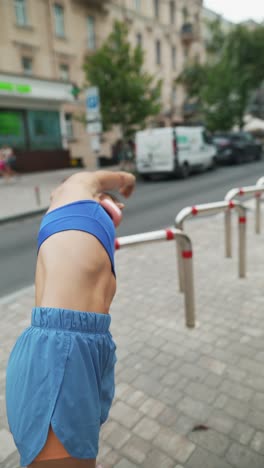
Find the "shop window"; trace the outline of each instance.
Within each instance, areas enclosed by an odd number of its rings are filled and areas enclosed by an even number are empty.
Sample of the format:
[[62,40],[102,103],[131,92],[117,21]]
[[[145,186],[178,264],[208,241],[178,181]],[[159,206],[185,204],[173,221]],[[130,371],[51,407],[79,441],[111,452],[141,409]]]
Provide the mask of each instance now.
[[95,24],[95,19],[94,17],[89,15],[87,19],[87,41],[88,49],[93,50],[95,50],[96,46]]
[[74,138],[73,121],[72,114],[68,113],[66,113],[65,116],[66,132],[67,138],[68,140],[72,140]]
[[22,57],[22,63],[23,73],[26,75],[32,75],[33,71],[33,62],[32,58],[28,57]]
[[66,64],[60,64],[60,79],[63,81],[69,81],[69,66]]
[[62,147],[62,140],[60,126],[59,112],[53,111],[41,111],[28,111],[27,114],[28,127],[29,135],[30,149],[54,149]]
[[14,0],[14,6],[15,10],[16,22],[19,26],[26,26],[28,25],[27,10],[27,6],[26,1],[28,0]]
[[160,40],[156,40],[155,46],[156,48],[156,63],[157,65],[161,65],[161,44]]
[[22,111],[18,111],[0,110],[0,146],[4,145],[8,145],[14,148],[21,148],[21,149],[25,148],[25,139],[26,141],[25,135],[23,115]]
[[54,13],[54,20],[55,32],[56,36],[61,37],[65,37],[64,18],[64,9],[62,5],[55,3],[53,7]]

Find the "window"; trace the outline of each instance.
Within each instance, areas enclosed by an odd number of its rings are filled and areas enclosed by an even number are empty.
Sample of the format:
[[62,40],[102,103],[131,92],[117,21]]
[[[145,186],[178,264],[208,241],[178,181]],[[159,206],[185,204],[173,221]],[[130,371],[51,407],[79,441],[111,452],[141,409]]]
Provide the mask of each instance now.
[[197,52],[194,57],[194,62],[197,64],[201,63],[200,62],[200,54]]
[[189,47],[190,46],[186,45],[183,47],[184,56],[186,60],[189,58]]
[[25,75],[32,75],[33,69],[32,71],[32,67],[33,63],[32,58],[28,57],[22,57],[22,65],[23,71]]
[[28,25],[27,12],[26,4],[26,0],[14,0],[14,4],[15,10],[16,20],[17,24],[21,26],[25,26]]
[[159,0],[153,0],[154,2],[154,14],[155,18],[159,18]]
[[141,0],[134,0],[134,4],[135,10],[140,11],[141,9]]
[[87,19],[87,30],[88,48],[91,50],[95,50],[96,46],[95,26],[95,19],[94,17],[89,15]]
[[170,2],[170,23],[173,24],[175,23],[175,1],[173,0],[171,1]]
[[188,21],[189,16],[189,12],[187,7],[185,5],[182,10],[182,13],[184,22]]
[[29,110],[31,111],[27,111],[27,118],[28,132],[29,144],[31,149],[54,149],[62,147],[62,142],[60,126],[60,116],[59,112],[45,110],[41,111],[37,110],[38,111]]
[[74,137],[73,124],[72,114],[68,113],[66,113],[65,116],[66,131],[67,139],[71,140]]
[[171,49],[172,61],[172,67],[175,71],[176,67],[176,47],[174,46],[173,45]]
[[64,23],[64,7],[59,4],[54,4],[53,8],[54,10],[54,16],[55,32],[56,36],[60,37],[64,37],[65,36]]
[[142,47],[142,35],[141,33],[137,33],[136,37],[137,45],[138,47]]
[[161,44],[160,40],[156,40],[156,63],[157,65],[161,65]]
[[0,146],[4,145],[8,145],[17,148],[25,148],[26,143],[26,139],[24,125],[23,112],[19,111],[0,110]]
[[60,79],[64,81],[69,81],[69,66],[66,64],[60,64]]
[[176,106],[177,100],[177,94],[176,87],[173,87],[172,90],[172,102],[173,106]]

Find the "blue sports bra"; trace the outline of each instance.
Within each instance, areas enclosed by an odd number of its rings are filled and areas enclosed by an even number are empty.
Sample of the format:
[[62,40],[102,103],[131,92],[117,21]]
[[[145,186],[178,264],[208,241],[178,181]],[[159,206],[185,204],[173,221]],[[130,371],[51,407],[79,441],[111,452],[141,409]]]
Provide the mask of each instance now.
[[38,237],[38,252],[44,240],[56,233],[69,230],[74,230],[83,231],[93,235],[101,242],[107,253],[111,262],[112,270],[115,276],[114,257],[115,228],[112,220],[103,207],[97,202],[93,200],[81,200],[79,201],[73,202],[57,208],[47,213],[43,218],[40,227]]

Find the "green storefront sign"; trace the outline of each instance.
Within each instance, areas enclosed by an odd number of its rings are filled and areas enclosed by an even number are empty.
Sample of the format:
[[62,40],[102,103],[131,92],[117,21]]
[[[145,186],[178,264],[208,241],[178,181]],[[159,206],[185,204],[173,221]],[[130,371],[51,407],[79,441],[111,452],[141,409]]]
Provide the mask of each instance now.
[[0,91],[16,93],[23,94],[28,94],[32,92],[32,89],[30,85],[22,84],[12,84],[14,83],[0,81]]

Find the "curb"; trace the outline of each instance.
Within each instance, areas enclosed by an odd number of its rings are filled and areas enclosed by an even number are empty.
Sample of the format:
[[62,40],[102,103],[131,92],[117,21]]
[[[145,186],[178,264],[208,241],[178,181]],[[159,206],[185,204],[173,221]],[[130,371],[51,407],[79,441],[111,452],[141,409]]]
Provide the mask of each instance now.
[[46,207],[40,209],[28,212],[22,213],[16,215],[5,217],[0,219],[0,225],[18,221],[21,220],[22,220],[36,216],[42,215],[43,214],[47,211],[48,207]]

